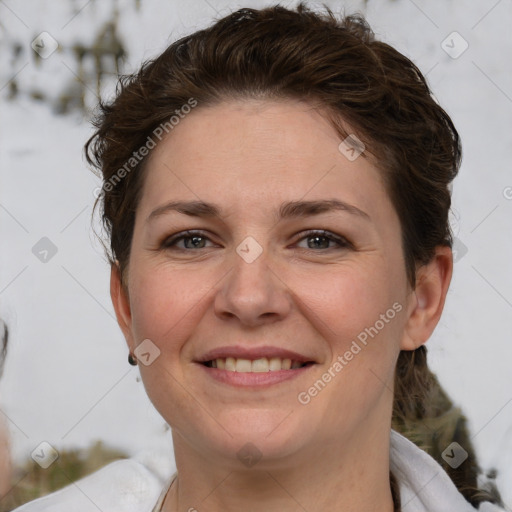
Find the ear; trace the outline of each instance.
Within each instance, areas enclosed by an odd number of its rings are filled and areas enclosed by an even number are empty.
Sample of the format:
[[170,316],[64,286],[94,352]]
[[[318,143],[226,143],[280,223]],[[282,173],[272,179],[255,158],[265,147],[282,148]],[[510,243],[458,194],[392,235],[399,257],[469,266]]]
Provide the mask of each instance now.
[[433,259],[427,264],[420,267],[416,273],[416,288],[411,292],[408,310],[408,316],[401,345],[401,350],[414,350],[425,343],[429,338],[437,325],[443,310],[448,289],[451,280],[453,268],[453,259],[451,247],[437,246]]
[[131,311],[128,293],[122,282],[118,262],[116,259],[116,264],[111,266],[110,289],[111,298],[115,311],[118,323],[123,333],[130,350],[135,350],[135,345],[133,339],[131,321]]

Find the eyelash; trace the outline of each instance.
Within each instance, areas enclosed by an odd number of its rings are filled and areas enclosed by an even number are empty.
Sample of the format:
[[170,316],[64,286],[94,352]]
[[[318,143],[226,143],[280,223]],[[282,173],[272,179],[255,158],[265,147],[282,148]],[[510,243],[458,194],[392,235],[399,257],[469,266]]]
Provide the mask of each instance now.
[[[205,249],[205,248],[192,249],[188,248],[177,248],[176,243],[182,240],[189,239],[196,237],[200,237],[212,241],[201,231],[188,230],[183,234],[177,234],[165,239],[161,245],[161,249],[169,249],[181,251],[185,251]],[[315,236],[325,238],[338,244],[338,249],[346,249],[348,248],[353,249],[353,245],[348,240],[343,237],[338,236],[326,230],[307,230],[298,241],[299,242],[305,239],[314,237]],[[310,251],[319,252],[315,249],[306,248],[306,250]],[[334,248],[328,248],[320,250],[330,250]]]

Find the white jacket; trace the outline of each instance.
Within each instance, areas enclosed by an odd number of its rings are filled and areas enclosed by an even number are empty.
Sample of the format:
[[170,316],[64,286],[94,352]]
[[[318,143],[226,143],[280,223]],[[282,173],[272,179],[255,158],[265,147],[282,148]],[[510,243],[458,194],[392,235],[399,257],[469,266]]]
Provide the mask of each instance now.
[[[138,460],[134,458],[114,462],[94,473],[54,493],[19,507],[14,512],[111,512],[155,512],[175,474],[175,469],[162,459]],[[439,464],[429,455],[400,434],[391,430],[390,467],[399,484],[402,508],[402,512],[473,512],[477,509],[471,506],[458,491],[450,478]],[[479,507],[478,512],[504,512],[502,508],[484,501]]]

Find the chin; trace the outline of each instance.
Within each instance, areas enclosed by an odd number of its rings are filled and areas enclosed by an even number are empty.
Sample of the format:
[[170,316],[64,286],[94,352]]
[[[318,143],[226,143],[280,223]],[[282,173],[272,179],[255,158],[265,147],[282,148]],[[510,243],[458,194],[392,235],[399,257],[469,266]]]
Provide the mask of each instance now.
[[[224,454],[228,453],[232,459],[243,463],[247,459],[254,465],[257,458],[258,468],[266,468],[275,467],[278,462],[294,455],[307,445],[308,433],[311,429],[311,439],[318,435],[318,430],[308,425],[304,417],[300,418],[296,410],[281,408],[268,410],[241,408],[227,415],[222,415],[222,424],[226,426],[229,434],[225,432],[217,448]],[[246,466],[253,467],[248,462]],[[210,442],[214,440],[211,436]]]

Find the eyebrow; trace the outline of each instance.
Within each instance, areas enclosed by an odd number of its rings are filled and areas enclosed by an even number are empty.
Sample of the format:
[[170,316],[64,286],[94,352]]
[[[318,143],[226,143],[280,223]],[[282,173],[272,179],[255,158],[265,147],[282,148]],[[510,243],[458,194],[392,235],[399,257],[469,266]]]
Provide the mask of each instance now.
[[[367,220],[371,221],[370,217],[367,213],[353,205],[337,199],[331,199],[329,200],[291,201],[283,203],[280,207],[277,213],[277,217],[281,219],[297,218],[311,216],[334,211],[343,211]],[[177,212],[186,215],[196,217],[222,218],[222,211],[220,207],[212,203],[208,203],[203,201],[171,201],[159,207],[152,211],[146,220],[148,222],[160,216],[170,212]]]

